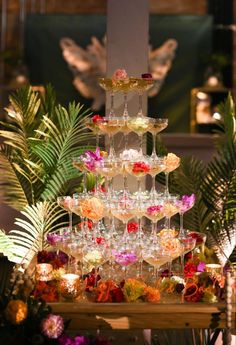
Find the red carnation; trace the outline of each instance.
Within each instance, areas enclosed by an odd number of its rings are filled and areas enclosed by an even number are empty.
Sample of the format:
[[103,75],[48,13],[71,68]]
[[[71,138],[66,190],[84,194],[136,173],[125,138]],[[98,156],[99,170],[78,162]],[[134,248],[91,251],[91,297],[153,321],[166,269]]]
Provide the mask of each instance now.
[[93,116],[92,119],[93,123],[98,124],[96,123],[104,118],[98,114],[97,114]]
[[96,237],[96,243],[99,244],[104,244],[105,242],[105,238],[103,237]]
[[133,165],[133,170],[132,168],[133,173],[148,173],[150,170],[150,166],[144,162],[135,162]]
[[120,303],[124,301],[124,295],[122,289],[119,287],[116,288],[111,291],[112,293],[112,301],[115,302]]
[[187,262],[184,268],[184,273],[185,277],[189,278],[193,277],[193,276],[197,271],[197,266],[195,265],[191,262]]
[[134,222],[129,222],[127,226],[128,233],[136,233],[138,230],[138,223]]

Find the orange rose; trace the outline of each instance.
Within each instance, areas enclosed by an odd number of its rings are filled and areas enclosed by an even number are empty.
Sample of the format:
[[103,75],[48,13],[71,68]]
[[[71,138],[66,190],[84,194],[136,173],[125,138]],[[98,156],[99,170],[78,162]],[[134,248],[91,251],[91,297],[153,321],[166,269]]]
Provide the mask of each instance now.
[[27,309],[27,304],[26,304],[21,300],[13,300],[9,301],[5,310],[5,316],[8,321],[15,325],[19,324],[26,319],[27,315],[28,307]]

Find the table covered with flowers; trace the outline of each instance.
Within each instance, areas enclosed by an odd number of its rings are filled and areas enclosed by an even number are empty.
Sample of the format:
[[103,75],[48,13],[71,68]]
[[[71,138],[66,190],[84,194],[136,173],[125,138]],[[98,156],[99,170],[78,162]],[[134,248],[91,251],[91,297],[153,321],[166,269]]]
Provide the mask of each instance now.
[[[83,178],[82,188],[72,195],[57,196],[57,202],[43,201],[25,209],[22,214],[32,222],[19,218],[15,224],[24,228],[23,239],[19,239],[20,230],[13,230],[6,240],[8,245],[21,243],[20,263],[13,272],[9,288],[1,302],[0,316],[1,328],[6,343],[10,343],[11,336],[19,334],[27,344],[34,344],[40,335],[39,344],[100,344],[98,337],[90,341],[77,334],[81,330],[100,330],[173,329],[225,329],[229,331],[236,328],[235,319],[236,308],[235,303],[236,282],[234,269],[224,252],[223,265],[214,253],[222,254],[213,241],[214,250],[208,249],[206,245],[207,233],[184,229],[183,217],[198,204],[198,209],[209,216],[206,204],[199,204],[200,192],[193,190],[191,182],[183,195],[171,193],[170,175],[181,166],[181,159],[173,153],[159,155],[159,133],[167,127],[169,119],[145,117],[142,111],[142,94],[153,85],[152,75],[145,74],[140,78],[129,78],[125,70],[117,70],[111,78],[100,79],[100,85],[111,94],[111,108],[106,118],[96,115],[83,121],[84,125],[96,135],[96,148],[85,150],[76,157],[70,157],[67,168],[70,172],[76,170]],[[133,91],[139,93],[139,107],[137,116],[129,116],[127,93]],[[119,117],[114,114],[114,95],[117,91],[124,93],[124,113]],[[137,133],[139,140],[139,149],[127,149],[127,137],[130,132]],[[114,136],[121,131],[124,136],[124,150],[118,154],[114,146]],[[143,139],[148,131],[152,136],[152,151],[149,156],[143,149]],[[109,140],[109,152],[103,151],[99,146],[100,135],[107,135]],[[123,189],[116,190],[114,180],[119,175],[123,177]],[[152,182],[151,188],[146,188],[142,182],[148,175]],[[134,192],[130,191],[128,179],[133,178],[132,184],[138,186]],[[51,148],[41,143],[38,153]],[[91,175],[94,180],[93,188],[88,188]],[[162,173],[158,182],[164,185],[162,191],[156,181]],[[53,163],[47,155],[44,163]],[[65,220],[66,212],[69,216],[69,227]],[[45,124],[50,130],[56,126]],[[57,190],[57,182],[52,187]],[[180,221],[175,221],[178,214]],[[175,226],[171,224],[174,218]],[[25,260],[29,255],[30,261]]]

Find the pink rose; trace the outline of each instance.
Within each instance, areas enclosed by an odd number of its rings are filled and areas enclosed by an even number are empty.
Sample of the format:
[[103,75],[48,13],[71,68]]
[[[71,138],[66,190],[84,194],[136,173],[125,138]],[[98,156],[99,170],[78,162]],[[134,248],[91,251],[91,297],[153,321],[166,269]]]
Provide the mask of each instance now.
[[128,77],[127,73],[125,69],[117,69],[114,73],[112,77],[112,78],[114,81],[119,80],[123,80],[127,78]]

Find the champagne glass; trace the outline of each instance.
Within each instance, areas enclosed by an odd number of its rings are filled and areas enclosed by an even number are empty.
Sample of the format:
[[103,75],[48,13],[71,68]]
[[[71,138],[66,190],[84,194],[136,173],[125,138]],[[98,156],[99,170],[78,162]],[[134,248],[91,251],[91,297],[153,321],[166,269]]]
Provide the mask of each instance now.
[[165,175],[165,195],[168,196],[169,194],[169,173],[173,171],[179,167],[180,163],[180,158],[174,154],[172,153],[168,153],[168,155],[164,157],[164,161],[166,166],[164,171]]
[[143,111],[143,106],[142,102],[143,98],[143,93],[148,90],[153,86],[154,82],[152,78],[135,78],[136,82],[135,90],[138,92],[139,102],[139,106],[138,110],[137,117],[142,117],[144,116]]
[[168,126],[168,119],[164,118],[154,118],[156,119],[152,119],[152,126],[149,127],[149,131],[152,135],[153,143],[152,153],[151,157],[155,158],[158,154],[156,151],[157,147],[158,134]]
[[117,201],[112,200],[114,201],[111,204],[111,212],[114,217],[119,220],[123,222],[124,226],[123,241],[127,243],[128,237],[128,228],[127,226],[129,221],[134,217],[135,217],[135,210],[134,201],[129,198],[128,196]]
[[143,137],[144,133],[147,133],[152,125],[152,119],[147,117],[143,117],[145,116],[141,117],[129,118],[127,121],[127,125],[129,129],[138,135],[139,139],[139,149],[140,155],[143,155]]
[[163,218],[165,217],[163,210],[163,203],[162,199],[156,199],[154,202],[150,201],[147,202],[145,206],[145,215],[148,219],[152,221],[152,231],[151,238],[155,238],[157,234],[157,222]]
[[105,177],[108,183],[108,196],[109,200],[110,200],[113,193],[113,189],[112,182],[113,178],[118,175],[122,172],[122,161],[119,159],[118,158],[112,159],[109,157],[99,161],[95,162],[95,169],[98,174]]
[[77,169],[82,172],[83,176],[83,193],[86,194],[87,192],[87,172],[90,170],[88,170],[84,161],[81,157],[74,157],[72,161],[73,166]]
[[184,275],[184,258],[185,254],[186,254],[194,249],[196,245],[196,238],[190,237],[185,237],[181,236],[180,238],[179,236],[179,240],[182,246],[181,254],[180,256],[181,274]]
[[129,241],[123,241],[123,239],[121,239],[116,245],[112,251],[113,260],[124,269],[124,278],[126,281],[127,275],[127,268],[134,264],[134,263],[138,262],[140,253],[137,246]]
[[164,158],[156,156],[154,157],[150,157],[153,159],[150,159],[150,168],[149,175],[151,175],[152,179],[152,188],[150,192],[150,194],[153,200],[155,200],[155,199],[158,194],[156,190],[156,176],[160,173],[164,171],[166,166],[165,163]]
[[98,125],[101,132],[108,135],[110,147],[109,153],[109,157],[110,159],[115,157],[114,142],[114,135],[119,132],[123,125],[119,118],[112,118],[104,117],[103,119],[99,120],[98,121]]
[[141,186],[141,178],[148,174],[150,171],[150,163],[148,158],[143,156],[139,159],[134,161],[127,161],[125,164],[125,168],[130,175],[136,177],[138,185],[138,200],[142,199],[141,198],[142,193]]
[[105,91],[110,93],[110,109],[108,115],[109,118],[111,118],[115,117],[114,104],[114,98],[115,92],[119,91],[119,87],[117,83],[114,83],[112,79],[110,78],[99,78],[98,80],[99,84]]
[[163,211],[164,214],[166,218],[166,223],[167,229],[170,229],[170,223],[171,217],[175,215],[175,214],[179,212],[178,206],[177,201],[178,203],[178,195],[171,195],[169,194],[168,196],[164,198]]
[[180,228],[179,237],[186,237],[186,234],[183,225],[183,219],[184,213],[191,209],[194,205],[196,197],[195,198],[195,194],[190,194],[192,195],[184,195],[177,201],[177,205],[179,209],[180,221]]
[[69,230],[71,234],[72,232],[72,218],[71,203],[71,199],[73,199],[69,196],[58,196],[57,199],[57,203],[60,207],[64,209],[68,212],[69,220]]
[[154,237],[152,242],[147,244],[144,250],[143,251],[143,258],[149,265],[153,266],[154,269],[154,273],[155,283],[158,279],[158,275],[160,267],[164,264],[170,260],[170,254],[162,247],[158,238]]
[[101,120],[102,117],[97,117],[99,118],[92,118],[86,119],[85,124],[85,126],[91,130],[95,136],[96,138],[96,150],[99,146],[99,137],[101,134],[101,133],[100,129],[98,125],[98,121]]

